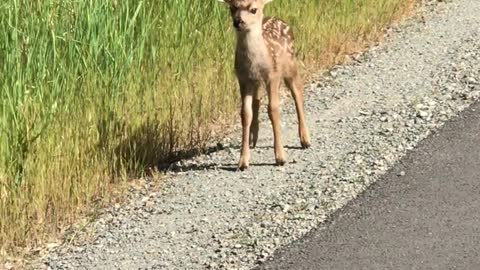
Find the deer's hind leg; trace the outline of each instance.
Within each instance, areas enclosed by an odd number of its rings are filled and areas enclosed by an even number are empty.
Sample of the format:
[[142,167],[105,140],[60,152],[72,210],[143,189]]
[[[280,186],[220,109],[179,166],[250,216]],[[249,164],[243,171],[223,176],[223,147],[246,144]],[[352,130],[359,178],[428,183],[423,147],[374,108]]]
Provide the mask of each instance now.
[[253,111],[253,117],[251,126],[250,139],[250,146],[251,148],[255,148],[258,140],[259,126],[259,111],[261,103],[261,91],[260,87],[258,87],[253,91],[255,91],[253,95],[253,103],[252,107]]
[[290,90],[295,102],[298,120],[298,129],[301,145],[304,148],[308,148],[311,146],[311,142],[308,129],[306,125],[304,110],[304,97],[303,84],[300,76],[298,73],[297,65],[293,63],[290,68],[289,72],[285,78],[285,82],[287,86]]

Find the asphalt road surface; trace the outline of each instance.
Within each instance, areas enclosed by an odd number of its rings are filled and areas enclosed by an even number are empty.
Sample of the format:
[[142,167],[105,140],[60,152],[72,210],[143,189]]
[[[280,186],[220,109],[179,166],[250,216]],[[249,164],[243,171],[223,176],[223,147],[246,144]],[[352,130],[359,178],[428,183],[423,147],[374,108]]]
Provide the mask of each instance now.
[[276,254],[273,260],[261,267],[261,269],[480,269],[480,104],[477,103],[456,119],[448,123],[438,132],[422,143],[379,181],[333,216],[328,224],[309,234],[303,239]]

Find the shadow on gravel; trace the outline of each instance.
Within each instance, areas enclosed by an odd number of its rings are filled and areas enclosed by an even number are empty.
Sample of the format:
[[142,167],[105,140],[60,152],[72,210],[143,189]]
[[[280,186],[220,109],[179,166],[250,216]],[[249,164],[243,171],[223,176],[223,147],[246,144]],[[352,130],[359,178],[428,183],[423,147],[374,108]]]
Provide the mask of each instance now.
[[[303,150],[305,149],[300,146],[293,146],[287,145],[283,147],[287,149],[298,150]],[[257,149],[273,149],[273,145],[269,146],[256,146]]]
[[[197,163],[189,164],[177,164],[183,160],[187,160],[201,154],[210,154],[222,150],[226,149],[220,143],[217,146],[209,148],[203,151],[196,149],[188,151],[180,152],[175,153],[175,155],[171,157],[165,162],[157,166],[157,170],[164,172],[171,172],[175,173],[193,171],[218,170],[222,170],[227,171],[234,172],[238,170],[238,164],[230,164],[220,165],[216,163],[196,164]],[[278,165],[275,163],[268,163],[265,162],[261,163],[253,163],[249,165],[252,167],[274,167]],[[300,146],[296,146],[286,145],[285,148],[292,150],[305,150]],[[273,146],[257,146],[254,148],[258,149],[273,150]],[[237,150],[241,148],[238,144],[237,146],[229,146],[228,148]]]
[[[232,164],[220,165],[220,166],[216,163],[212,163],[208,164],[197,164],[179,165],[171,166],[170,168],[162,170],[165,172],[172,172],[176,173],[181,172],[198,171],[213,170],[222,170],[231,172],[235,172],[238,171],[238,164]],[[253,163],[249,165],[252,167],[273,167],[278,166],[274,163]]]
[[[225,171],[229,171],[233,172],[238,171],[238,165],[236,164],[228,164],[230,165],[226,165],[218,167],[218,169],[225,170]],[[250,164],[250,167],[273,167],[278,166],[274,163],[254,163]]]
[[306,150],[301,146],[285,146],[286,149],[301,150]]

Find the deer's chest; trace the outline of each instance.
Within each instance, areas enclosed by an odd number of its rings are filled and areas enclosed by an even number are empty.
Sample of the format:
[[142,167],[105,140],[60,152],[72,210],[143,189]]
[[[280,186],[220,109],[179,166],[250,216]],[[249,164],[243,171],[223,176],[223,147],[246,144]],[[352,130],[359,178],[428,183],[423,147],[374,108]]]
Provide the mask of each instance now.
[[235,68],[237,76],[242,79],[257,81],[265,80],[267,78],[268,74],[271,69],[271,64],[272,60],[265,45],[262,39],[262,43],[256,43],[255,46],[238,46],[236,52]]

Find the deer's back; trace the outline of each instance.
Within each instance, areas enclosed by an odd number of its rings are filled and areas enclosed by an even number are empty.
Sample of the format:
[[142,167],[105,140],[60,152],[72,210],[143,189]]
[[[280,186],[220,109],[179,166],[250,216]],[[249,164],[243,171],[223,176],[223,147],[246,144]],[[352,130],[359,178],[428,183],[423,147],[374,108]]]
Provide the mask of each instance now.
[[282,56],[293,57],[294,55],[294,37],[293,32],[290,26],[284,21],[278,18],[270,17],[265,17],[263,21],[263,35],[266,45],[273,57],[277,56],[277,58]]

